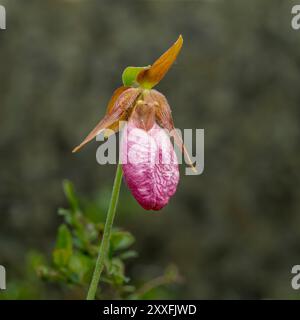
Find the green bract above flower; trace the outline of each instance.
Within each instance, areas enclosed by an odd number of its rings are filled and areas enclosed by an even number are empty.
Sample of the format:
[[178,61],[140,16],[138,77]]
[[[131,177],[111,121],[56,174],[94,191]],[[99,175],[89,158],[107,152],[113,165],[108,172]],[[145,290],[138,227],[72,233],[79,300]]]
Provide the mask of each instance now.
[[137,78],[138,74],[143,70],[148,69],[152,66],[148,65],[150,66],[142,67],[131,67],[131,66],[124,69],[122,76],[122,81],[125,87],[126,86],[138,86]]

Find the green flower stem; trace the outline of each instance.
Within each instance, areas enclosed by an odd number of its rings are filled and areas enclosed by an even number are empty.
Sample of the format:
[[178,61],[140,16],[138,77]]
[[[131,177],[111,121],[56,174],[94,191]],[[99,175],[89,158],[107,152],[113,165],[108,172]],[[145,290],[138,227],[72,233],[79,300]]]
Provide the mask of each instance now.
[[92,279],[90,285],[89,290],[87,296],[87,300],[94,300],[98,286],[101,274],[103,270],[105,259],[107,257],[109,246],[110,236],[115,214],[118,201],[119,193],[121,185],[123,173],[122,169],[121,164],[118,164],[115,178],[109,207],[108,211],[102,240]]

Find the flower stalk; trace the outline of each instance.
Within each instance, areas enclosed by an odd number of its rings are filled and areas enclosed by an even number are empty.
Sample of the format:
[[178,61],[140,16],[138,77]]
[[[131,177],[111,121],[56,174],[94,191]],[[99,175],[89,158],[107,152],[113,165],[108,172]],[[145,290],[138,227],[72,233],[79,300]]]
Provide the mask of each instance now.
[[121,185],[123,173],[121,164],[118,164],[116,174],[112,191],[110,203],[106,219],[103,236],[100,247],[99,252],[94,271],[88,292],[87,296],[87,300],[94,300],[98,287],[102,271],[103,271],[105,260],[107,257],[109,246],[111,232],[116,210],[116,208],[118,203],[119,193]]

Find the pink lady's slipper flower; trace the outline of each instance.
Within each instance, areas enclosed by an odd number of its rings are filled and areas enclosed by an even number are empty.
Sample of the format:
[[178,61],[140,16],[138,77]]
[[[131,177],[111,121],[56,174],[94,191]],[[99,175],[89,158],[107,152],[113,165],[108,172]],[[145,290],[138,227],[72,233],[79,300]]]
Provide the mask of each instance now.
[[179,180],[179,170],[176,155],[168,133],[172,134],[176,143],[190,160],[181,139],[175,130],[170,107],[165,96],[152,88],[163,78],[175,60],[182,46],[183,40],[181,35],[173,46],[164,53],[152,66],[144,67],[127,67],[122,76],[124,85],[115,91],[108,105],[107,112],[105,116],[80,145],[73,150],[74,153],[94,138],[98,134],[106,129],[111,129],[116,133],[119,129],[119,121],[128,121],[124,129],[121,144],[121,161],[125,180],[134,197],[145,210],[159,210],[165,206],[176,191]]

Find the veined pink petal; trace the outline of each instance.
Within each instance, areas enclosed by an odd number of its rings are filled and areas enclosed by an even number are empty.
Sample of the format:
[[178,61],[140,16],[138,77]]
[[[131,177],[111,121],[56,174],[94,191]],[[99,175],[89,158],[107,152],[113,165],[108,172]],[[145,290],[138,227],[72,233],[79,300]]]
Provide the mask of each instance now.
[[175,193],[179,180],[179,171],[177,158],[173,146],[170,141],[169,137],[164,130],[155,123],[151,129],[147,131],[136,127],[133,121],[129,122],[123,133],[121,149],[121,158],[124,175],[126,182],[134,197],[143,208],[147,210],[160,210],[167,204],[171,196]]

